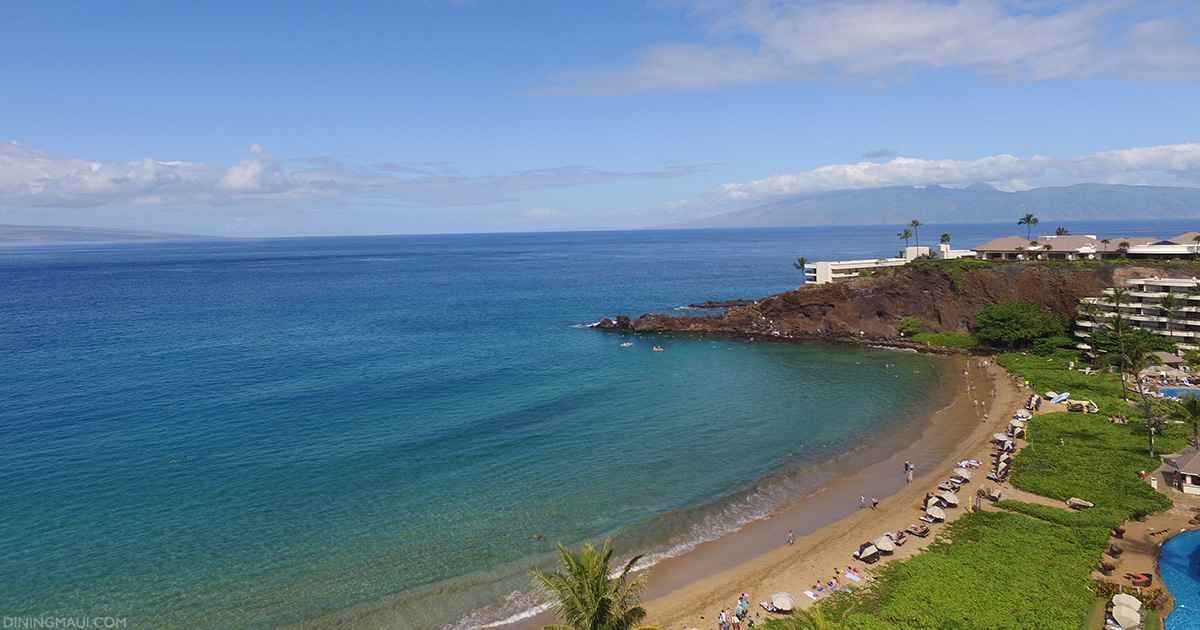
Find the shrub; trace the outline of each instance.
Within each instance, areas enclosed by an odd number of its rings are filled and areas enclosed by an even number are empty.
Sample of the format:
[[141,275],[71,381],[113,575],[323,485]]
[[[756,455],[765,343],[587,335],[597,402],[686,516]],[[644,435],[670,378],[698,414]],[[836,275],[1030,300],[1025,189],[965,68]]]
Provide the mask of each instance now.
[[899,332],[903,335],[911,335],[920,331],[923,324],[920,319],[914,316],[905,316],[900,319],[898,327]]
[[1042,307],[1026,302],[1003,302],[987,305],[976,317],[976,336],[982,341],[992,343],[1002,343],[1011,347],[1027,344],[1032,340],[1064,334],[1067,329],[1067,322],[1065,318]]
[[1033,345],[1033,352],[1040,356],[1049,356],[1053,354],[1059,349],[1072,349],[1076,347],[1077,341],[1066,335],[1056,335],[1036,340]]

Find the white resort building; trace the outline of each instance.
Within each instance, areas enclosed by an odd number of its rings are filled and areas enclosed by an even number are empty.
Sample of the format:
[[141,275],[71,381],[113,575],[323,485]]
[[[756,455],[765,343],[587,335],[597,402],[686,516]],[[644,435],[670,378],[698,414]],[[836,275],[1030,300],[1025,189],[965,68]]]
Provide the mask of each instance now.
[[[1166,337],[1177,344],[1181,352],[1185,350],[1200,350],[1200,279],[1156,278],[1127,279],[1128,298],[1119,305],[1112,304],[1113,289],[1104,289],[1104,296],[1084,298],[1081,302],[1080,313],[1095,309],[1096,313],[1093,317],[1083,317],[1079,318],[1079,334],[1086,342],[1079,344],[1080,349],[1091,350],[1085,339],[1090,332],[1106,325],[1117,311],[1133,326],[1150,330]],[[1096,307],[1082,307],[1090,302]]]
[[[996,261],[1041,260],[1167,260],[1200,257],[1200,232],[1188,232],[1166,240],[1148,237],[1110,238],[1098,239],[1093,235],[1061,235],[1039,236],[1035,241],[1016,236],[998,238],[968,250],[952,250],[948,244],[940,244],[935,255],[940,259],[971,258]],[[906,247],[903,257],[811,263],[805,270],[805,284],[819,284],[845,282],[868,275],[875,269],[901,266],[919,257],[934,255],[928,247]]]

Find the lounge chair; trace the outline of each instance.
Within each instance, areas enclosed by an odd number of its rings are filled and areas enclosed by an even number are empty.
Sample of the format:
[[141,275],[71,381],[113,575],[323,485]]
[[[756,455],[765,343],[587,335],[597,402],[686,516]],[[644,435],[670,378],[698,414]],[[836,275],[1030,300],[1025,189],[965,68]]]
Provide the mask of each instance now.
[[931,532],[930,528],[925,525],[912,525],[905,531],[908,533],[923,538],[928,536]]

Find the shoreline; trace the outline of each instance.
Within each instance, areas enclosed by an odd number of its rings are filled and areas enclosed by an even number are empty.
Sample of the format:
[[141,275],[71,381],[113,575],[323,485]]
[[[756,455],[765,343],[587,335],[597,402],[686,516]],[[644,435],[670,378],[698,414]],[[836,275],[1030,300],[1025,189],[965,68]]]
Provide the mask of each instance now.
[[[655,585],[675,569],[668,560],[660,563],[650,581],[646,600],[647,622],[662,628],[713,628],[716,613],[733,605],[739,595],[745,592],[754,604],[753,611],[762,613],[756,604],[780,589],[797,596],[797,605],[803,609],[815,603],[802,593],[815,583],[830,580],[834,567],[857,566],[866,576],[871,572],[850,556],[861,544],[889,531],[901,531],[920,516],[919,504],[925,493],[947,477],[961,459],[989,460],[991,434],[1006,424],[1022,401],[1021,393],[1002,367],[978,368],[979,357],[963,357],[971,364],[970,374],[985,399],[998,410],[986,421],[964,388],[951,405],[921,423],[923,436],[852,476],[835,481],[777,515],[710,544],[712,549],[699,548],[674,560],[682,571],[692,555],[720,552],[716,548],[733,543],[734,536],[765,536],[776,542],[775,548],[730,568],[663,592],[669,585]],[[857,499],[865,488],[878,485],[876,475],[897,481],[898,491],[882,496],[879,509],[859,509]],[[908,558],[929,545],[937,536],[922,539],[913,536],[882,563]],[[917,461],[917,475],[912,484],[903,482],[903,461]],[[986,470],[982,469],[963,491],[972,494],[985,480]],[[965,506],[947,512],[947,522],[966,512]],[[789,528],[796,533],[795,545],[785,545]],[[920,469],[919,455],[933,459],[934,463]],[[994,399],[987,394],[993,386],[998,393]],[[932,525],[935,535],[944,525]]]
[[[814,603],[802,594],[815,582],[829,580],[833,567],[864,566],[852,560],[851,554],[862,543],[889,531],[898,531],[917,521],[919,503],[925,492],[949,476],[959,460],[973,458],[985,461],[992,433],[1007,423],[1023,399],[1016,385],[1000,366],[977,367],[982,357],[962,355],[971,375],[969,381],[948,364],[945,387],[958,391],[947,405],[895,434],[817,467],[820,485],[786,509],[681,554],[660,560],[653,566],[643,603],[647,611],[646,623],[669,630],[715,628],[715,617],[722,608],[730,608],[740,594],[747,593],[759,613],[758,603],[777,590],[792,592],[801,608]],[[543,613],[498,626],[504,630],[532,630],[554,621]],[[935,536],[924,539],[913,537],[884,560],[908,558],[934,540]],[[989,421],[966,388],[974,381],[988,411]],[[881,500],[878,509],[862,509],[858,500],[863,496]],[[917,473],[912,484],[905,481],[904,461],[913,462]],[[963,491],[973,494],[987,473],[983,469]],[[965,512],[961,508],[948,511],[948,521]],[[786,545],[789,530],[795,535],[795,545]],[[989,395],[992,387],[998,392],[994,399]]]

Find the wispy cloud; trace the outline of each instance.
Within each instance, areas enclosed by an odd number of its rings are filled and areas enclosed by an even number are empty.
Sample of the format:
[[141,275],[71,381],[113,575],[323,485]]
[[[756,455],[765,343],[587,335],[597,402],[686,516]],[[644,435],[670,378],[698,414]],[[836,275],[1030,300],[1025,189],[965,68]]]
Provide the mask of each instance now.
[[668,42],[644,51],[630,67],[582,70],[561,74],[534,92],[543,95],[591,95],[707,89],[766,82],[803,81],[833,81],[881,86],[905,80],[919,70],[962,69],[992,81],[1017,82],[1088,78],[1103,75],[1132,81],[1172,83],[1200,81],[1200,46],[1196,39],[1200,18],[1196,10],[1175,2],[1092,1],[918,0],[680,0],[673,3],[690,9],[706,26],[707,41],[697,43]]
[[1193,143],[1117,150],[1070,158],[1054,158],[1045,156],[1019,157],[1011,155],[990,156],[974,160],[936,160],[899,157],[883,163],[873,162],[827,165],[803,173],[774,175],[757,181],[727,184],[694,199],[675,202],[663,207],[675,211],[685,208],[693,211],[705,209],[715,212],[790,196],[833,191],[898,186],[920,186],[935,185],[958,186],[979,182],[988,183],[1002,190],[1021,190],[1047,185],[1085,182],[1151,185],[1200,185],[1200,144]]
[[124,163],[90,161],[76,158],[60,158],[11,140],[0,144],[0,207],[55,207],[78,208],[111,204],[164,206],[198,204],[227,205],[239,204],[292,205],[325,203],[332,199],[353,199],[365,204],[431,208],[495,203],[516,200],[520,192],[538,189],[571,187],[625,180],[673,178],[707,170],[707,166],[688,166],[650,172],[615,172],[577,165],[543,168],[502,175],[467,176],[442,163],[380,164],[362,168],[351,168],[332,158],[304,158],[292,161],[302,166],[293,167],[254,144],[251,156],[230,167],[199,163],[145,159]]

